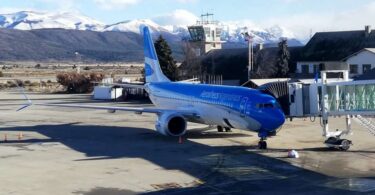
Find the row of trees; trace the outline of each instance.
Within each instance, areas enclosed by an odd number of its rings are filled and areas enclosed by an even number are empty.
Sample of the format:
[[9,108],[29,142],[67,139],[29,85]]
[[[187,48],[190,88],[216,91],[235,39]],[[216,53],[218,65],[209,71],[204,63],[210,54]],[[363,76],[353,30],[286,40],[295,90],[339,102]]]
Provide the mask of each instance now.
[[[100,82],[104,77],[104,75],[100,73],[83,74],[71,73],[65,73],[57,75],[57,81],[62,85],[66,87],[68,92],[73,93],[78,93],[87,92],[91,91],[93,86],[91,82]],[[259,71],[259,65],[258,70],[254,73],[253,78],[282,77],[289,77],[289,66],[290,54],[288,50],[287,39],[282,39],[278,45],[278,52],[277,57],[275,62],[271,62],[272,64],[273,70],[267,70]],[[174,81],[178,80],[178,68],[175,61],[172,56],[172,51],[166,40],[160,35],[154,44],[161,68],[163,72],[170,80]],[[142,80],[144,81],[144,77]]]

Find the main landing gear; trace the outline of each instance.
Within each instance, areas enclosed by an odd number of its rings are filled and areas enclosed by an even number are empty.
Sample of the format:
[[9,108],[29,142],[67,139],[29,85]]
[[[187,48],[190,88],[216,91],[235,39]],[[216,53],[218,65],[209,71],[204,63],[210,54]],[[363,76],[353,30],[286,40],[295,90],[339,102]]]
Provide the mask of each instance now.
[[225,129],[225,132],[231,132],[232,131],[231,128],[227,127],[217,126],[217,131],[220,132],[224,132]]

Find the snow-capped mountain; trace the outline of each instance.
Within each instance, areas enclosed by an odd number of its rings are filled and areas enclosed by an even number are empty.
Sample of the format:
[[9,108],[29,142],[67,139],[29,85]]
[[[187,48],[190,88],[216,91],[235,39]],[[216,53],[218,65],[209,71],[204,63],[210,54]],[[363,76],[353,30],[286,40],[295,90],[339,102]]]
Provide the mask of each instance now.
[[105,31],[113,31],[128,32],[139,33],[140,26],[145,25],[146,25],[154,32],[169,32],[169,30],[157,24],[156,23],[149,19],[141,19],[137,20],[130,20],[122,22],[116,23],[117,24],[108,25],[102,30]]
[[22,11],[16,13],[0,15],[0,27],[5,28],[11,29],[28,30],[36,29],[53,28],[74,29],[79,30],[91,30],[98,31],[103,30],[104,24],[100,22],[85,16],[78,14],[69,12],[57,13],[48,13],[28,11]]
[[298,40],[295,39],[295,35],[291,32],[286,29],[276,25],[269,28],[261,28],[253,25],[249,25],[236,23],[222,23],[221,25],[223,29],[222,36],[222,40],[231,43],[241,43],[246,44],[246,41],[242,33],[248,32],[253,38],[255,44],[261,43],[266,44],[273,44],[279,42],[281,38],[287,38],[293,46],[297,45],[301,45]]
[[[86,16],[76,13],[67,12],[61,13],[49,13],[26,11],[22,11],[16,13],[0,15],[0,28],[26,30],[52,28],[73,29],[79,30],[102,31],[113,31],[139,33],[140,26],[145,25],[149,26],[154,34],[161,34],[167,37],[167,39],[175,41],[188,39],[189,34],[186,26],[167,25],[163,26],[156,23],[150,19],[142,19],[130,20],[108,25],[102,23]],[[220,23],[223,29],[222,34],[222,40],[228,43],[235,43],[240,46],[247,46],[242,33],[249,32],[254,38],[254,43],[261,43],[270,44],[277,43],[281,37],[286,37],[290,40],[295,40],[292,45],[296,45],[300,44],[293,34],[286,29],[279,26],[273,26],[269,28],[260,28],[253,24],[247,24],[235,22]]]

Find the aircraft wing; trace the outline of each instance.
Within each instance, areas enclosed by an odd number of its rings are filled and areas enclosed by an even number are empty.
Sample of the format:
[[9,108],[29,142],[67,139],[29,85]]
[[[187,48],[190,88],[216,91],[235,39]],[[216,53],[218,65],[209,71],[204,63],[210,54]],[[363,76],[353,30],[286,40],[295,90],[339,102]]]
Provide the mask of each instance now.
[[104,110],[113,111],[122,111],[135,112],[136,114],[149,113],[160,114],[166,112],[173,112],[181,114],[185,116],[190,116],[197,117],[198,113],[194,111],[188,110],[173,110],[169,109],[151,108],[153,107],[147,108],[127,107],[106,106],[104,106],[86,105],[70,104],[31,104],[34,105],[44,106],[57,107],[77,108],[90,109]]
[[94,82],[92,83],[103,84],[106,86],[117,86],[130,88],[134,88],[145,89],[145,86],[141,84],[136,84],[120,83],[113,83],[107,84],[96,82]]

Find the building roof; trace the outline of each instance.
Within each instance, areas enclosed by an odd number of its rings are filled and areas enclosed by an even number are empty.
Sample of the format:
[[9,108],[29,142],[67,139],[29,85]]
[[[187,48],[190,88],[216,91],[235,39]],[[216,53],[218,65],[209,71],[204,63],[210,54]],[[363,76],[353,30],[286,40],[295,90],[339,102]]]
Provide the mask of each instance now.
[[351,31],[329,32],[322,32],[316,33],[303,49],[299,61],[339,61],[365,48],[371,48],[371,52],[375,46],[375,32],[373,29],[367,36],[364,30],[357,31]]
[[343,60],[346,60],[354,56],[355,56],[364,51],[368,51],[375,54],[375,48],[365,48],[359,51],[344,58]]
[[364,50],[371,51],[369,52],[375,53],[375,48],[365,48]]
[[271,78],[269,79],[251,79],[242,85],[245,86],[251,86],[250,83],[250,82],[254,83],[251,85],[255,85],[257,87],[264,85],[268,83],[277,82],[283,82],[291,80],[288,78]]

